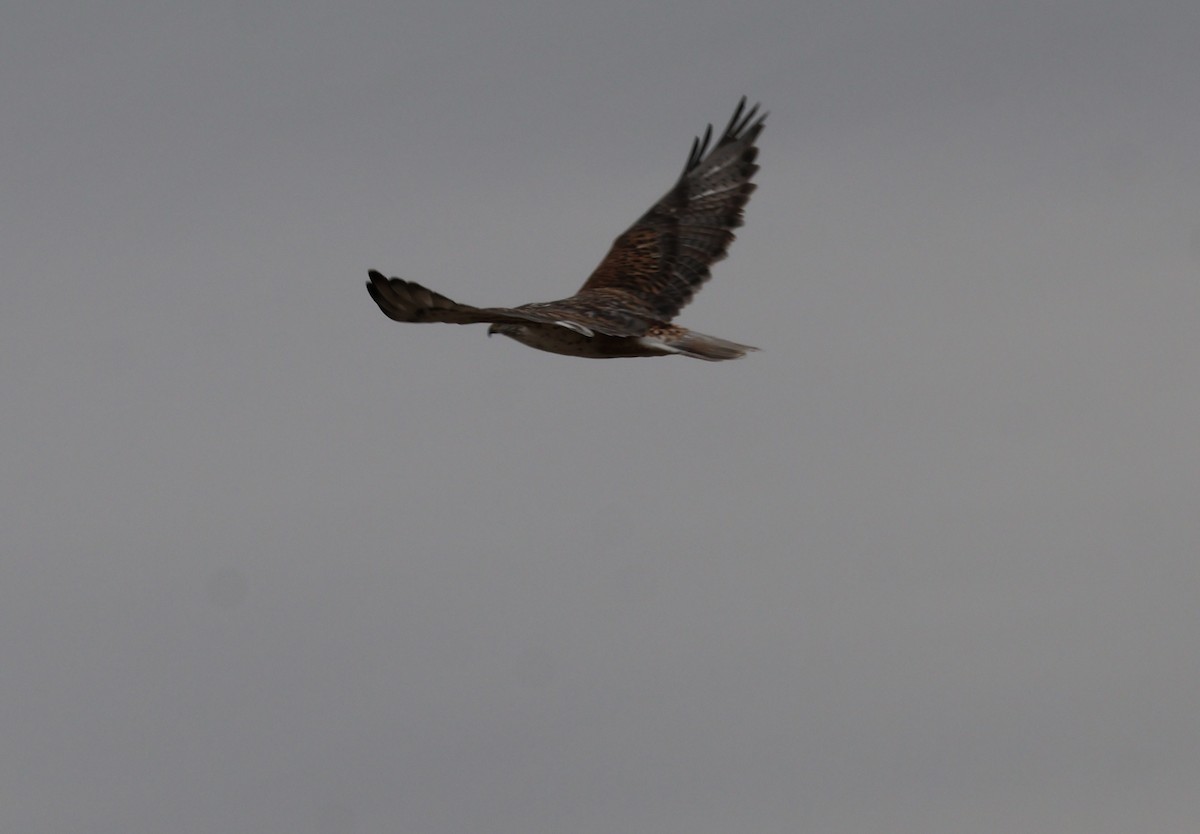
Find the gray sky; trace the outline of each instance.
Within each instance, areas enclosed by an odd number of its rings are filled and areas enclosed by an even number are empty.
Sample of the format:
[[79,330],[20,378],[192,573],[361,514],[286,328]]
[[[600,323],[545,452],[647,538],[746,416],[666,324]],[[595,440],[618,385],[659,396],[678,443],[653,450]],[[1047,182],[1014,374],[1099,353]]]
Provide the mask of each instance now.
[[[4,12],[0,35],[0,228],[5,278],[0,320],[0,513],[0,830],[36,834],[397,832],[519,834],[798,832],[1190,832],[1200,814],[1200,385],[1199,9],[1194,2],[679,2],[117,3],[25,3]],[[508,305],[569,295],[621,231],[671,184],[697,131],[725,120],[743,92],[770,110],[747,227],[681,323],[765,350],[740,362],[582,360],[543,354],[475,328],[402,326],[383,318],[362,287],[368,267],[412,278],[467,303]]]

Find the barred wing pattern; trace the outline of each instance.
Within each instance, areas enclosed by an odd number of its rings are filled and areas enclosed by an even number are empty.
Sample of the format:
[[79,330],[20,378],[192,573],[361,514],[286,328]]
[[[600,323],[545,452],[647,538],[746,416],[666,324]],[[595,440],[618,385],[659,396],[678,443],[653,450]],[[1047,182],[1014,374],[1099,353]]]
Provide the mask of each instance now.
[[636,309],[643,308],[648,316],[663,321],[671,321],[711,276],[710,266],[725,258],[734,235],[732,230],[743,225],[743,209],[756,187],[750,180],[758,169],[755,142],[764,127],[765,113],[759,116],[757,105],[746,112],[744,96],[711,153],[706,154],[712,134],[711,124],[702,137],[695,140],[679,181],[646,214],[615,240],[606,257],[587,280],[576,297],[600,300],[616,294]]

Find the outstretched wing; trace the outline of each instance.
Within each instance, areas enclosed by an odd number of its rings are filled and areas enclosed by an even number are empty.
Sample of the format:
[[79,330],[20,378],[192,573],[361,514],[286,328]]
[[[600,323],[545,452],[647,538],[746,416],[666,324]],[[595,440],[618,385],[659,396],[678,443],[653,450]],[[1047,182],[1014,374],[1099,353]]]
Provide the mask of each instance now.
[[484,311],[478,308],[458,303],[421,285],[398,278],[389,278],[372,269],[369,273],[370,280],[366,285],[370,294],[385,315],[394,320],[402,322],[439,322],[463,324],[495,321],[486,316]]
[[696,137],[679,181],[646,214],[616,239],[607,255],[574,297],[566,301],[584,304],[594,300],[599,307],[620,307],[663,322],[672,320],[710,276],[710,266],[725,257],[734,235],[732,230],[743,224],[743,208],[756,187],[751,178],[758,169],[755,160],[758,150],[754,144],[762,130],[767,113],[758,116],[758,104],[746,112],[744,96],[723,133],[709,153],[712,128],[710,124],[702,138]]
[[551,305],[544,305],[546,309],[538,309],[541,305],[529,305],[524,308],[479,308],[459,303],[416,283],[393,277],[389,278],[374,270],[370,270],[366,288],[385,315],[394,320],[402,322],[436,322],[460,324],[485,323],[535,323],[561,326],[590,336],[596,331],[613,335],[619,335],[613,325],[603,322],[593,322],[588,314],[568,309],[557,310]]

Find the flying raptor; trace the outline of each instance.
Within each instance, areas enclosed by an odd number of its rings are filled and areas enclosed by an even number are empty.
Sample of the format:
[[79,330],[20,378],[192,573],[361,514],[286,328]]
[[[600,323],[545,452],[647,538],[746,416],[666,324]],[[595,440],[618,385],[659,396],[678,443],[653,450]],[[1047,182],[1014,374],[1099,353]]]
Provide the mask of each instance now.
[[386,316],[400,322],[491,323],[488,334],[498,333],[537,349],[573,356],[597,358],[672,355],[676,354],[713,361],[739,358],[756,348],[692,331],[670,322],[710,277],[710,266],[725,257],[735,229],[743,224],[743,209],[756,186],[751,179],[758,169],[756,141],[763,128],[766,113],[758,114],[758,104],[748,110],[743,96],[727,126],[710,150],[712,125],[694,141],[682,174],[673,187],[643,216],[615,240],[607,255],[575,295],[558,301],[532,303],[513,308],[482,308],[461,304],[416,283],[370,271],[367,290]]

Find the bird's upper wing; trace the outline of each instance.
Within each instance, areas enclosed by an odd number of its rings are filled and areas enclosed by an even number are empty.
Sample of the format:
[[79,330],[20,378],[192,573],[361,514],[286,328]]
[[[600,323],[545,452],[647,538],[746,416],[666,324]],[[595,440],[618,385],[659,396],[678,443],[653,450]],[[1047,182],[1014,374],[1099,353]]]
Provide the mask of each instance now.
[[744,97],[710,153],[711,124],[702,138],[696,137],[679,181],[643,216],[615,240],[609,252],[575,296],[557,304],[585,305],[595,300],[602,307],[622,306],[648,320],[671,321],[710,276],[710,266],[725,257],[734,235],[732,230],[743,224],[743,208],[756,187],[750,180],[756,171],[757,141],[767,114],[758,115],[758,104],[746,111]]

